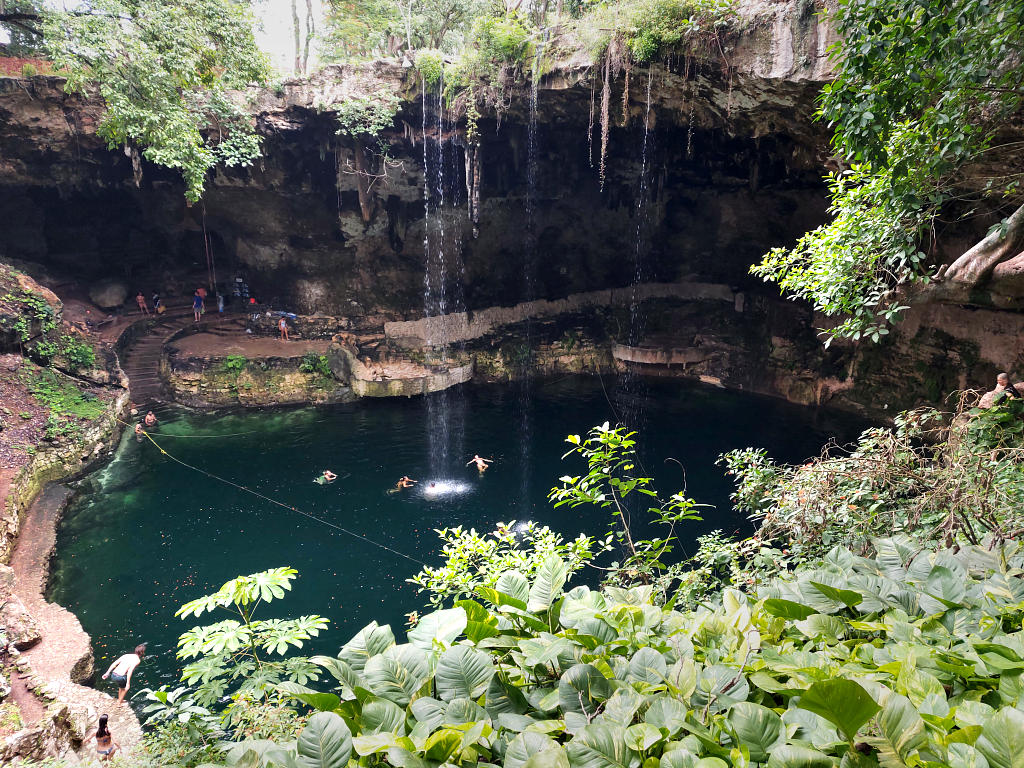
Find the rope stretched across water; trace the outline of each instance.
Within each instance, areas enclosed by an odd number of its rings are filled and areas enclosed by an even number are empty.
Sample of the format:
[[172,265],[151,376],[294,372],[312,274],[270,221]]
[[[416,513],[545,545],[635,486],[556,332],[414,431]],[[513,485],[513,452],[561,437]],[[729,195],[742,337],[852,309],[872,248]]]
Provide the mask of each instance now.
[[301,515],[307,518],[387,551],[422,566],[427,566],[425,562],[358,533],[304,511],[295,506],[277,500],[252,489],[190,464],[176,457],[168,452],[154,440],[147,430],[141,432],[164,456],[186,468],[193,470],[210,478],[255,496],[265,501]]

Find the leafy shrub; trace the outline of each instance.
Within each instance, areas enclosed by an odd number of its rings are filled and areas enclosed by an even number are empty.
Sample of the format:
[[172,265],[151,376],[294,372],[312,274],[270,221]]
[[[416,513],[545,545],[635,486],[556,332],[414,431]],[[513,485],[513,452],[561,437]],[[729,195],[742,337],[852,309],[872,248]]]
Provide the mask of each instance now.
[[353,97],[342,103],[331,105],[328,109],[334,112],[339,126],[336,133],[353,137],[366,136],[375,136],[392,126],[400,104],[399,97],[390,91],[380,90],[372,97]]
[[59,416],[73,416],[85,420],[95,419],[102,415],[105,407],[103,402],[90,393],[82,391],[69,379],[60,375],[51,369],[38,369],[33,367],[25,372],[24,382],[37,402],[49,409],[52,414]]
[[227,713],[228,722],[234,706],[243,701],[268,701],[275,685],[285,680],[304,683],[317,678],[316,668],[302,658],[285,658],[291,648],[300,648],[305,640],[317,635],[327,626],[327,619],[315,615],[303,616],[296,619],[256,619],[253,614],[257,606],[283,597],[298,572],[290,568],[276,568],[264,572],[238,577],[224,584],[217,592],[201,597],[182,606],[175,615],[183,619],[222,609],[243,620],[228,619],[206,626],[197,626],[180,636],[177,656],[182,659],[192,659],[183,670],[183,680],[190,685],[198,684],[193,698],[199,706],[210,706],[229,694],[233,702]]
[[30,78],[36,76],[38,72],[37,68],[32,64],[27,62],[23,64],[21,71],[22,77],[26,78]]
[[719,459],[737,480],[734,504],[761,524],[757,539],[780,549],[797,561],[818,558],[838,544],[863,554],[870,550],[872,537],[904,532],[926,543],[978,542],[988,533],[997,540],[1017,536],[1024,528],[1024,441],[1024,402],[1009,400],[992,408],[945,414],[926,407],[898,415],[893,428],[873,428],[865,431],[851,451],[832,451],[818,460],[795,466],[777,465],[764,452],[751,449],[730,452]]
[[641,0],[628,7],[624,36],[633,61],[637,63],[649,62],[657,56],[677,49],[687,40],[702,32],[711,31],[728,19],[733,10],[732,2],[720,0]]
[[249,362],[246,357],[238,355],[228,355],[222,361],[220,367],[222,372],[230,374],[240,374],[247,366]]
[[96,361],[95,352],[91,344],[72,335],[64,335],[61,339],[60,352],[64,357],[72,370],[87,370],[95,367]]
[[313,374],[319,377],[330,379],[333,375],[327,356],[313,352],[304,354],[299,367],[300,372],[309,374]]
[[473,26],[472,37],[479,49],[483,58],[496,62],[519,63],[527,60],[531,46],[532,28],[524,18],[517,14],[513,13],[505,16],[481,16]]
[[415,65],[417,70],[428,85],[435,85],[441,80],[444,73],[444,60],[442,51],[434,49],[423,49],[416,51],[415,57]]
[[518,527],[516,521],[498,524],[491,534],[479,534],[475,529],[465,530],[461,527],[439,529],[435,531],[444,544],[440,554],[445,564],[437,568],[426,566],[409,581],[428,594],[429,603],[437,608],[453,600],[472,597],[480,587],[493,587],[503,573],[515,570],[529,577],[534,575],[545,558],[553,554],[565,560],[569,575],[578,571],[601,550],[593,538],[581,534],[573,541],[566,543],[562,536],[532,521]]
[[242,765],[249,749],[267,766],[306,764],[346,766],[350,759],[418,767],[485,763],[509,768],[641,766],[769,766],[986,765],[1016,765],[1024,722],[1019,631],[1024,613],[1024,552],[1018,544],[987,542],[957,550],[923,551],[911,539],[898,537],[876,541],[877,556],[867,560],[837,547],[816,567],[805,567],[762,590],[756,599],[728,589],[709,605],[684,611],[654,604],[652,586],[564,589],[569,568],[554,555],[544,559],[532,580],[512,570],[472,599],[424,616],[399,644],[390,627],[371,623],[344,645],[336,657],[313,657],[338,683],[328,694],[287,682],[278,689],[316,711],[295,742],[280,743],[276,749],[254,740],[230,745],[228,764]]

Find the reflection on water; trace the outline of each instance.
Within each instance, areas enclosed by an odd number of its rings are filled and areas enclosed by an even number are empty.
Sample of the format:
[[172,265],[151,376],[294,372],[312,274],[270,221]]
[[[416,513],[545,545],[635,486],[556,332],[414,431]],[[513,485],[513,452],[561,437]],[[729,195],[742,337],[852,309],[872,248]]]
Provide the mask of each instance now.
[[[286,600],[263,607],[265,618],[313,613],[331,618],[332,628],[303,650],[330,653],[372,619],[402,627],[405,613],[424,606],[423,598],[407,581],[422,561],[437,565],[437,529],[461,525],[489,531],[500,521],[531,519],[571,538],[581,532],[603,535],[611,519],[604,510],[552,508],[546,497],[559,476],[583,472],[583,461],[562,460],[566,435],[618,417],[613,383],[576,377],[533,384],[531,450],[520,451],[515,386],[465,387],[460,421],[461,445],[454,445],[446,471],[434,473],[427,398],[368,401],[327,408],[208,415],[185,412],[160,426],[156,441],[175,457],[370,540],[363,540],[219,482],[167,459],[152,445],[127,435],[110,465],[88,478],[67,512],[60,531],[51,596],[76,612],[93,639],[99,667],[143,639],[154,655],[139,672],[139,688],[173,682],[179,665],[174,656],[177,635],[195,624],[173,618],[175,608],[239,575],[282,565],[295,567],[301,575]],[[732,511],[727,498],[733,487],[714,462],[721,451],[759,445],[780,460],[799,461],[817,453],[826,440],[854,438],[861,425],[845,418],[769,400],[671,381],[652,381],[647,388],[649,426],[640,439],[640,464],[664,494],[683,487],[699,502],[715,506],[683,530],[682,556],[696,537],[714,529],[748,531],[750,524]],[[485,474],[465,465],[475,453],[495,460]],[[327,468],[338,474],[337,481],[321,485],[310,481]],[[414,487],[389,493],[404,474],[420,482]],[[411,561],[375,545],[373,541],[410,557]]]

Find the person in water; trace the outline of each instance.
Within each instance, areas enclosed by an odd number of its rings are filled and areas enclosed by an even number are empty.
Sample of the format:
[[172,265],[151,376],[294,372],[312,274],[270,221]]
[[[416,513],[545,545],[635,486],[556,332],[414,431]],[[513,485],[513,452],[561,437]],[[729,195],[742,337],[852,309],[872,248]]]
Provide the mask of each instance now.
[[469,462],[468,461],[466,467],[474,463],[481,474],[486,471],[486,470],[493,460],[489,459],[485,459],[475,454],[473,458]]
[[400,479],[395,486],[396,490],[400,490],[408,488],[417,483],[417,481],[413,480],[407,476],[403,475]]
[[133,653],[123,655],[112,663],[102,678],[109,679],[120,687],[117,701],[119,705],[123,703],[127,691],[130,686],[132,676],[135,669],[141,662],[145,655],[146,643],[135,646]]
[[314,482],[316,482],[319,484],[325,484],[333,482],[337,477],[337,475],[331,471],[325,468],[321,476],[317,477]]
[[99,717],[98,727],[94,737],[96,744],[96,749],[102,760],[109,760],[112,755],[121,747],[113,738],[107,724],[109,718],[107,714],[104,714]]
[[137,423],[134,430],[137,441],[141,443],[143,439],[145,432],[142,423]]
[[147,412],[147,413],[144,419],[144,423],[146,428],[152,428],[156,426],[158,422],[157,418],[152,410]]

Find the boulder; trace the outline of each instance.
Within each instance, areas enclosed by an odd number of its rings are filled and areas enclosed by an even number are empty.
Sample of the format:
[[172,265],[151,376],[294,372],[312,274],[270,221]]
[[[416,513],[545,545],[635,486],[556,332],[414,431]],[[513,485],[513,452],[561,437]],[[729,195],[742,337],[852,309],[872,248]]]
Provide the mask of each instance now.
[[91,301],[99,307],[105,309],[112,309],[122,306],[126,301],[128,294],[128,289],[123,282],[113,278],[105,278],[90,285],[89,294]]
[[7,643],[12,644],[19,650],[26,650],[41,640],[41,634],[37,623],[18,597],[11,595],[0,609],[0,624],[7,639]]

